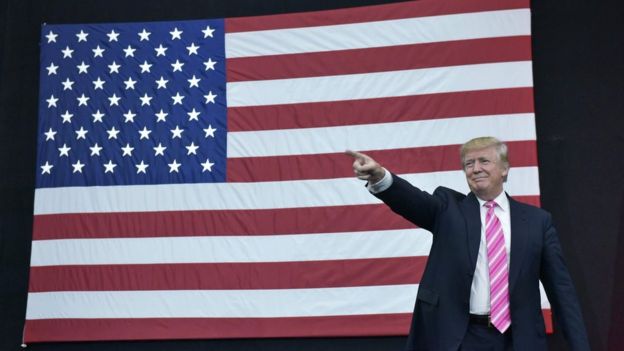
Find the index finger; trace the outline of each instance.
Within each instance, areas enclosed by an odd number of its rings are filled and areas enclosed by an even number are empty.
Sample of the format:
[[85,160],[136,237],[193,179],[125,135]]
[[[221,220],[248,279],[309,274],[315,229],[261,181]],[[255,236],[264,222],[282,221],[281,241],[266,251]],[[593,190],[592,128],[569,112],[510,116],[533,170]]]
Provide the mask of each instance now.
[[355,151],[350,150],[346,150],[345,153],[346,154],[350,156],[359,160],[363,160],[367,157],[363,154]]

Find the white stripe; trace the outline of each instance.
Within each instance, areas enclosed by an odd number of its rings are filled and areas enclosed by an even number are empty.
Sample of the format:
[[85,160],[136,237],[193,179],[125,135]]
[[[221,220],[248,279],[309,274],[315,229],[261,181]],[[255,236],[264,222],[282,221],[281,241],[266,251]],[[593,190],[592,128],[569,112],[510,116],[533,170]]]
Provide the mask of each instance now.
[[342,153],[345,149],[358,150],[383,150],[444,145],[459,145],[477,136],[490,135],[505,141],[536,140],[534,113],[521,114],[493,115],[388,123],[282,130],[239,132],[228,133],[227,142],[227,154],[228,158],[294,155],[332,153]]
[[384,72],[317,77],[235,82],[227,83],[227,102],[229,107],[253,106],[364,99],[465,91],[525,87],[533,86],[531,61],[514,62],[492,63]]
[[424,43],[457,40],[524,35],[530,35],[530,11],[526,9],[516,9],[474,13],[445,15],[349,24],[243,32],[237,33],[227,33],[225,37],[226,58],[327,51]]
[[504,292],[505,293],[508,294],[508,284],[507,282],[503,284],[503,285],[498,291],[496,295],[492,298],[490,302],[490,306],[494,306],[502,296]]
[[540,290],[541,302],[541,307],[544,309],[550,309],[551,307],[550,303],[545,292],[543,285],[540,280],[539,286]]
[[139,238],[89,239],[35,240],[32,244],[31,266],[70,265],[115,264],[197,263],[246,262],[276,262],[354,259],[392,257],[425,256],[429,254],[432,239],[430,233],[422,229],[406,229],[402,230],[373,231],[349,233],[248,236]]
[[[40,188],[35,190],[34,214],[117,212],[250,209],[261,209],[375,204],[381,202],[366,190],[362,182],[354,178],[249,183],[183,184],[119,186]],[[464,193],[469,192],[463,171],[448,171],[443,172],[408,174],[403,177],[426,192],[432,192],[437,186],[445,186]],[[539,195],[539,177],[537,167],[511,168],[505,188],[510,195]]]
[[231,317],[235,318],[250,317],[288,317],[404,313],[411,313],[419,285],[391,285],[385,286],[310,289],[254,290],[194,290],[172,291],[114,291],[29,293],[26,319],[76,318],[208,318]]

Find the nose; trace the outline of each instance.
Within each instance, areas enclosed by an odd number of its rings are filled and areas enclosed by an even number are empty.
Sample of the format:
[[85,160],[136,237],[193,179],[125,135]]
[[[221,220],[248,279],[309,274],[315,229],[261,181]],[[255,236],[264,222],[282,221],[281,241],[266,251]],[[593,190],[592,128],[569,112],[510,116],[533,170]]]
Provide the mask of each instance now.
[[480,173],[482,171],[482,167],[479,161],[477,160],[476,160],[473,165],[472,170],[473,173]]

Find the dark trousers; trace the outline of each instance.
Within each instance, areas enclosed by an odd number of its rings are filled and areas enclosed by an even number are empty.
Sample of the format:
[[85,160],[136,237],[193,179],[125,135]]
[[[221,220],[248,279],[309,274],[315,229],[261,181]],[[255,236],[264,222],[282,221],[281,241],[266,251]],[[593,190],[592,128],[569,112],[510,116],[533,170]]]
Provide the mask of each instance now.
[[510,327],[503,335],[495,328],[473,323],[470,323],[466,334],[460,347],[460,351],[504,351],[513,350],[512,346],[511,329]]

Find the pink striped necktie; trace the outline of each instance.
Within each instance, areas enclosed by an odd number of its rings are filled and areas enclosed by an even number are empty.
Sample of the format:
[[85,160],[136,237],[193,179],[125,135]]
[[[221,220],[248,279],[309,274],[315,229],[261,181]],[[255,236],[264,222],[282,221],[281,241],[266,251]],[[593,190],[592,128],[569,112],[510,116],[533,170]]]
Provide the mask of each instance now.
[[502,226],[498,218],[493,211],[498,204],[493,201],[489,201],[484,205],[487,207],[485,231],[486,232],[487,254],[489,268],[490,286],[490,319],[492,324],[503,334],[511,324],[511,320],[509,304],[508,277],[508,263],[504,237]]

